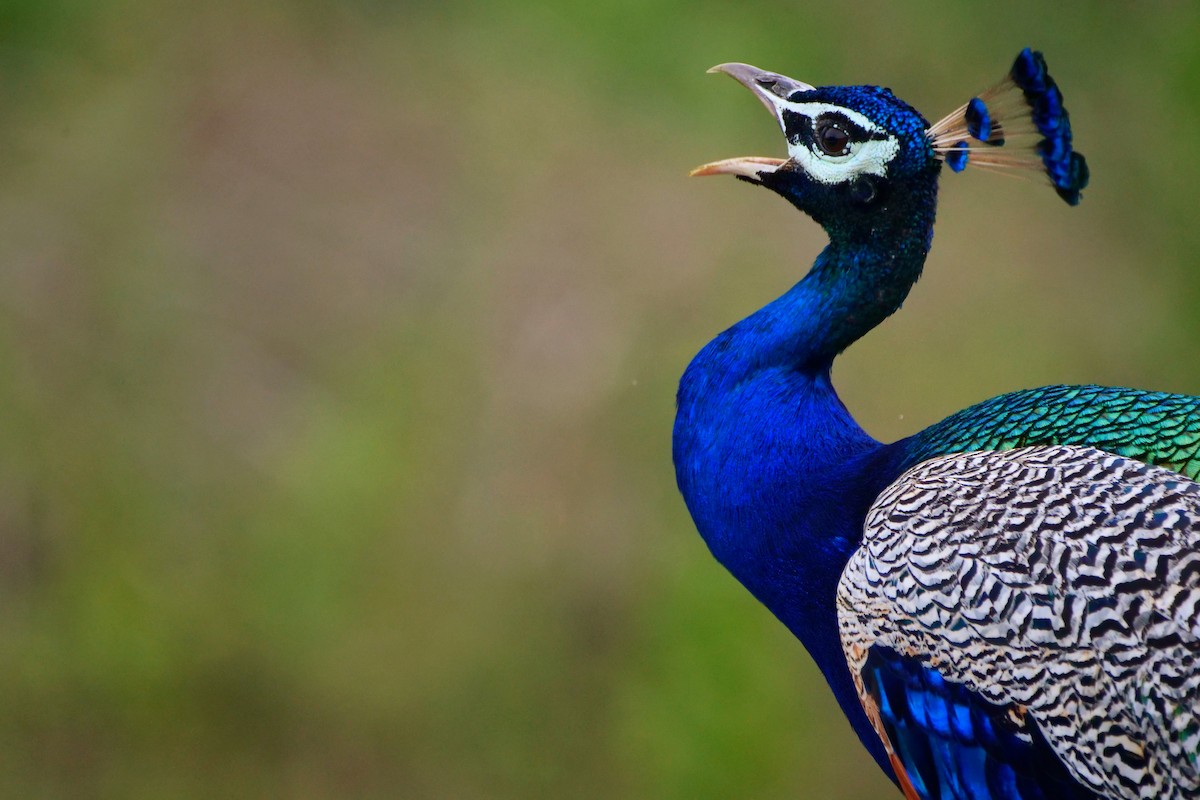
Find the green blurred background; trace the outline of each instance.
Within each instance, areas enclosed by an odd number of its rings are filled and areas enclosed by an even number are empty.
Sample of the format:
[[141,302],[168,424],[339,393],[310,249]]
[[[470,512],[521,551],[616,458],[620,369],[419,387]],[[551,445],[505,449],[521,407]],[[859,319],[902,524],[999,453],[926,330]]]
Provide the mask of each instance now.
[[835,377],[847,403],[873,435],[891,440],[998,391],[1056,382],[1093,382],[1200,393],[1200,224],[1200,10],[1192,3],[855,4],[617,0],[537,5],[512,2],[38,2],[2,0],[0,21],[0,796],[30,798],[292,797],[297,798],[860,798],[896,796],[855,741],[799,645],[710,558],[675,491],[669,449],[675,382],[689,358],[712,335],[790,286],[822,245],[820,230],[775,197],[731,180],[687,181],[688,168],[719,157],[783,152],[777,129],[748,92],[703,72],[716,62],[744,60],[816,83],[884,82],[934,119],[999,77],[1026,43],[1045,49],[1095,177],[1082,206],[1069,210],[1045,187],[986,174],[946,175],[935,252],[906,309],[841,360]]

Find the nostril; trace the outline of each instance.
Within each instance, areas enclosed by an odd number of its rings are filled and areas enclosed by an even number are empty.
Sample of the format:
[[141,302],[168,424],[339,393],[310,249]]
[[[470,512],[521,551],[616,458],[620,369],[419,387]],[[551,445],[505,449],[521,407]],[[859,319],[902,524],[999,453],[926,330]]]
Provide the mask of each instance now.
[[756,77],[754,81],[757,86],[769,92],[777,97],[786,99],[790,93],[789,89],[792,82],[783,76],[771,73],[767,73]]

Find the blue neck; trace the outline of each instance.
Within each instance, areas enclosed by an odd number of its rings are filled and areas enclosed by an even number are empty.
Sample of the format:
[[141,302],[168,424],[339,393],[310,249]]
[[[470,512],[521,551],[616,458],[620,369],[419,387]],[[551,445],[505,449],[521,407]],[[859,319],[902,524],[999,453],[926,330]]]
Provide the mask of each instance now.
[[678,484],[699,530],[716,558],[801,640],[826,677],[860,737],[889,775],[886,758],[859,705],[841,649],[835,609],[836,586],[845,563],[859,544],[865,514],[880,489],[895,476],[881,475],[885,448],[861,429],[840,401],[829,379],[833,357],[899,307],[921,270],[929,246],[933,217],[932,198],[926,215],[891,233],[856,243],[834,235],[806,277],[782,297],[718,336],[691,362],[680,383],[674,438],[674,455]]

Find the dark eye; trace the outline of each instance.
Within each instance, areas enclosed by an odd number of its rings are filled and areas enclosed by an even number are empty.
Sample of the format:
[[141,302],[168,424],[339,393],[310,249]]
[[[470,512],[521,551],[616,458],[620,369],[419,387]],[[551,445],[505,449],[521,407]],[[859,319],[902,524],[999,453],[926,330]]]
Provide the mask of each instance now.
[[816,128],[816,142],[821,151],[830,156],[845,156],[849,151],[850,138],[847,132],[835,122],[827,121],[819,121]]

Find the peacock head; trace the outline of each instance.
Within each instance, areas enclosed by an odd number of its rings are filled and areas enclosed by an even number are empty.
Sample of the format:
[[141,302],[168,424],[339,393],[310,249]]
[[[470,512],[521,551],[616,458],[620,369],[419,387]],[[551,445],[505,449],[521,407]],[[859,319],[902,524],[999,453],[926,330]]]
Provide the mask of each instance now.
[[1049,76],[1041,54],[1025,48],[1003,80],[933,125],[888,89],[875,86],[817,87],[742,63],[721,64],[709,71],[728,74],[753,92],[775,117],[787,138],[788,158],[744,157],[709,163],[693,171],[693,175],[729,174],[774,190],[824,226],[832,236],[845,231],[871,235],[883,218],[918,202],[932,207],[942,163],[957,173],[969,166],[1044,175],[1064,200],[1074,206],[1089,179],[1085,158],[1073,150],[1069,118],[1054,80]]

